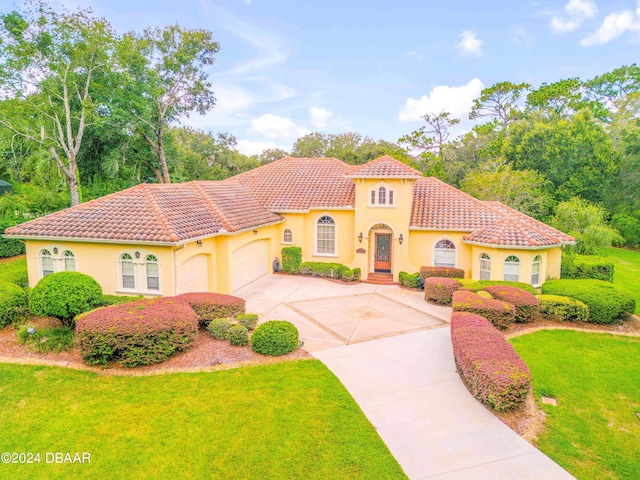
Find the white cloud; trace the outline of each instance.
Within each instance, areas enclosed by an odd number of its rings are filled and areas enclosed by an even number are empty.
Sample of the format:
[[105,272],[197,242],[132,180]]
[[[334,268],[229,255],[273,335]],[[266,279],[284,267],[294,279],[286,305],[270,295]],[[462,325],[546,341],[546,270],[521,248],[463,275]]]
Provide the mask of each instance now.
[[458,118],[465,117],[470,110],[474,99],[477,98],[485,85],[477,78],[473,78],[468,84],[456,87],[442,86],[436,86],[427,94],[418,99],[411,98],[407,99],[406,103],[399,113],[399,121],[406,122],[420,120],[420,117],[426,114],[435,114],[445,110],[450,113],[452,117]]
[[589,46],[608,43],[621,35],[627,31],[640,31],[640,19],[632,11],[626,10],[625,11],[612,13],[606,16],[600,28],[580,41],[580,45],[585,46]]
[[252,25],[242,22],[227,26],[230,31],[241,38],[255,48],[259,53],[257,57],[243,62],[237,65],[229,71],[225,72],[220,75],[242,75],[254,73],[261,71],[285,62],[289,57],[290,49],[282,38]]
[[424,59],[424,55],[421,53],[414,50],[413,50],[406,53],[406,56],[410,58]]
[[564,6],[569,18],[563,19],[556,16],[552,17],[551,22],[552,30],[557,33],[564,33],[573,31],[580,27],[584,20],[588,18],[593,18],[596,14],[598,10],[597,6],[593,0],[571,0]]
[[270,139],[294,140],[303,135],[310,133],[306,128],[298,127],[291,119],[278,116],[268,113],[251,120],[251,131],[257,133],[261,134]]
[[329,122],[333,115],[333,111],[319,107],[310,107],[309,111],[311,118],[311,124],[316,127],[323,128],[327,126]]
[[479,39],[474,31],[470,30],[466,30],[461,33],[461,41],[457,45],[458,48],[461,54],[466,55],[470,55],[481,56],[481,47],[483,42]]
[[268,142],[261,141],[243,140],[238,140],[236,146],[237,150],[241,153],[249,156],[253,155],[257,155],[261,153],[267,149],[282,149],[288,152],[289,148],[283,145],[278,144],[272,141]]

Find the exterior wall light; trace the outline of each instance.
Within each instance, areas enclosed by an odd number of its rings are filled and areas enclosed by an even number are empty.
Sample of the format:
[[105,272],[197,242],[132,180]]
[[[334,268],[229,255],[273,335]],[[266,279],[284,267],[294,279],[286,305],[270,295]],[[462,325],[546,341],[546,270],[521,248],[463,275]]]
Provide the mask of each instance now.
[[360,232],[357,238],[358,238],[360,244],[361,242],[362,244],[363,238],[363,234],[364,233]]
[[399,236],[398,241],[399,239],[399,244],[402,245],[404,238],[403,239],[403,235],[402,232]]
[[140,257],[140,252],[138,251],[136,251],[135,254],[134,253],[136,259],[139,259]]
[[254,235],[257,235],[258,234],[258,230],[256,229],[253,230]]
[[201,240],[197,240],[196,243],[198,247],[202,247],[202,245],[203,245]]

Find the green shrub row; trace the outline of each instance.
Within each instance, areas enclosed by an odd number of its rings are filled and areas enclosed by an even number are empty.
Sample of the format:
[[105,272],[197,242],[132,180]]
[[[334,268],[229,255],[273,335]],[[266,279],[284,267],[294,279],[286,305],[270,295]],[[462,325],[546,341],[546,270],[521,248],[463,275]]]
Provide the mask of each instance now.
[[556,321],[570,321],[568,322],[578,321],[587,322],[589,319],[589,310],[586,304],[573,298],[557,295],[542,294],[536,296],[540,302],[540,312],[545,318]]
[[621,323],[627,315],[633,313],[635,309],[635,298],[633,294],[625,289],[605,281],[588,279],[584,280],[561,279],[547,281],[542,286],[542,294],[558,295],[570,297],[580,301],[587,305],[589,312],[589,322],[600,324]]
[[282,271],[286,273],[295,274],[299,273],[300,268],[302,259],[302,250],[300,247],[293,246],[289,247],[283,247],[281,251],[282,259]]
[[399,284],[408,288],[419,288],[420,284],[419,272],[413,273],[415,274],[410,274],[406,272],[399,272]]
[[601,280],[613,283],[614,279],[614,264],[604,258],[578,255],[564,255],[562,259],[561,274],[561,279],[594,279]]
[[451,278],[455,278],[460,279],[464,278],[464,270],[450,267],[440,267],[424,266],[420,268],[419,275],[422,281],[429,277]]
[[361,270],[358,268],[353,270],[342,264],[336,263],[314,262],[305,262],[300,265],[299,272],[300,274],[305,275],[317,276],[323,278],[330,278],[348,281],[356,281],[360,279]]
[[500,285],[516,287],[526,291],[534,295],[539,294],[538,290],[529,284],[522,282],[503,281],[491,280],[482,280],[460,279],[463,288],[469,290],[476,291],[482,290],[486,287],[496,285]]
[[104,294],[103,297],[103,301],[101,306],[106,306],[119,305],[124,303],[128,303],[138,301],[143,299],[144,297],[140,295],[136,296],[126,295],[108,295]]

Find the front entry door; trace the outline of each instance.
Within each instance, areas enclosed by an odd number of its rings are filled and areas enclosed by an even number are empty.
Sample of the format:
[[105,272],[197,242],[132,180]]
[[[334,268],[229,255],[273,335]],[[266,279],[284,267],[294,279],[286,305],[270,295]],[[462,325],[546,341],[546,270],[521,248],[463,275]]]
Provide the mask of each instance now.
[[392,234],[388,233],[375,233],[375,248],[374,271],[384,273],[391,273],[391,251],[392,241],[391,243]]

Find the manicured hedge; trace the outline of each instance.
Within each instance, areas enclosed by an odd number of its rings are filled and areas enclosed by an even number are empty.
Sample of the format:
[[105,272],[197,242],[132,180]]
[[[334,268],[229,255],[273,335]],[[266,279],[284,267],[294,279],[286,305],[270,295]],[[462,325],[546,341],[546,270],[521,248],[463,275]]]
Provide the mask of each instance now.
[[25,242],[20,240],[2,237],[1,234],[4,234],[4,230],[15,225],[19,222],[15,221],[0,220],[0,257],[4,258],[11,257],[25,253]]
[[587,322],[589,319],[589,310],[586,304],[576,299],[564,296],[556,295],[541,294],[536,296],[540,302],[540,313],[546,318],[557,321],[580,321]]
[[260,325],[256,328],[251,337],[251,344],[252,350],[263,355],[276,356],[287,354],[291,352],[297,348],[299,343],[299,334],[297,328],[291,323],[287,321],[271,320]]
[[198,325],[197,315],[188,304],[173,297],[163,297],[96,309],[77,318],[76,333],[82,356],[85,362],[90,365],[106,364],[110,362],[120,362],[123,366],[131,367],[162,362],[174,353],[185,350],[195,342]]
[[487,286],[483,290],[488,292],[496,299],[504,301],[514,305],[516,312],[515,321],[521,323],[526,323],[532,321],[540,312],[540,301],[531,293],[516,287],[501,285]]
[[605,258],[576,255],[564,255],[562,259],[561,274],[561,279],[597,279],[613,283],[614,279],[614,264],[609,261]]
[[129,303],[141,300],[145,297],[140,295],[136,296],[124,295],[103,295],[103,301],[101,306],[108,306],[124,304],[125,303]]
[[286,273],[291,273],[295,274],[298,273],[301,265],[302,255],[302,251],[301,247],[292,246],[290,247],[283,247],[281,251],[282,259],[282,271]]
[[462,288],[469,290],[476,291],[482,290],[486,287],[496,285],[500,285],[511,286],[519,288],[528,292],[534,295],[539,293],[537,289],[529,284],[523,282],[501,281],[485,280],[481,280],[461,279]]
[[632,314],[635,309],[635,296],[627,290],[618,286],[602,280],[579,280],[561,279],[547,281],[542,286],[542,293],[546,294],[567,296],[581,301],[587,305],[590,314],[589,322],[601,324],[621,323],[628,314]]
[[419,276],[419,272],[413,273],[415,274],[410,274],[406,272],[399,272],[399,284],[406,287],[411,288],[419,288],[420,282]]
[[75,316],[103,305],[103,296],[101,287],[92,277],[78,272],[65,271],[49,275],[41,279],[31,291],[29,295],[28,305],[31,314],[42,316],[55,316],[59,318],[66,324],[70,324]]
[[452,302],[454,312],[458,311],[469,312],[479,315],[487,319],[497,328],[505,329],[509,327],[515,320],[516,311],[513,305],[500,300],[483,298],[471,291],[460,289],[453,293]]
[[0,264],[0,280],[2,280],[17,284],[19,286],[24,289],[28,288],[28,276],[26,258],[22,258],[18,259],[13,259],[7,262]]
[[338,263],[312,262],[305,262],[300,265],[299,274],[317,276],[324,278],[342,279],[345,273],[347,274],[351,272],[353,276],[352,278],[355,278],[355,273],[346,266]]
[[461,285],[459,281],[453,278],[435,277],[427,277],[424,282],[425,299],[434,302],[445,305],[451,305],[453,293],[461,287]]
[[522,405],[531,389],[531,374],[526,364],[498,330],[496,330],[483,316],[462,312],[453,312],[451,323],[451,334],[455,361],[462,380],[474,397],[498,411],[514,410]]
[[186,293],[173,297],[180,301],[183,301],[190,305],[197,315],[200,323],[206,326],[214,318],[234,317],[235,315],[245,313],[245,300],[239,297],[215,293],[201,292],[195,293]]
[[234,325],[229,328],[227,334],[227,338],[231,345],[238,346],[246,346],[249,342],[248,329],[242,325]]
[[212,318],[207,325],[206,330],[210,335],[219,340],[223,340],[227,339],[228,332],[232,325],[231,319],[227,318]]
[[6,281],[0,280],[0,328],[2,328],[9,324],[14,322],[26,312],[27,299],[25,291],[17,285]]
[[353,280],[355,281],[359,281],[361,278],[361,268],[359,268],[357,267],[352,270],[354,274],[354,276]]
[[429,277],[436,277],[457,278],[464,279],[464,270],[455,268],[447,267],[440,267],[424,266],[420,268],[419,276],[422,281]]

